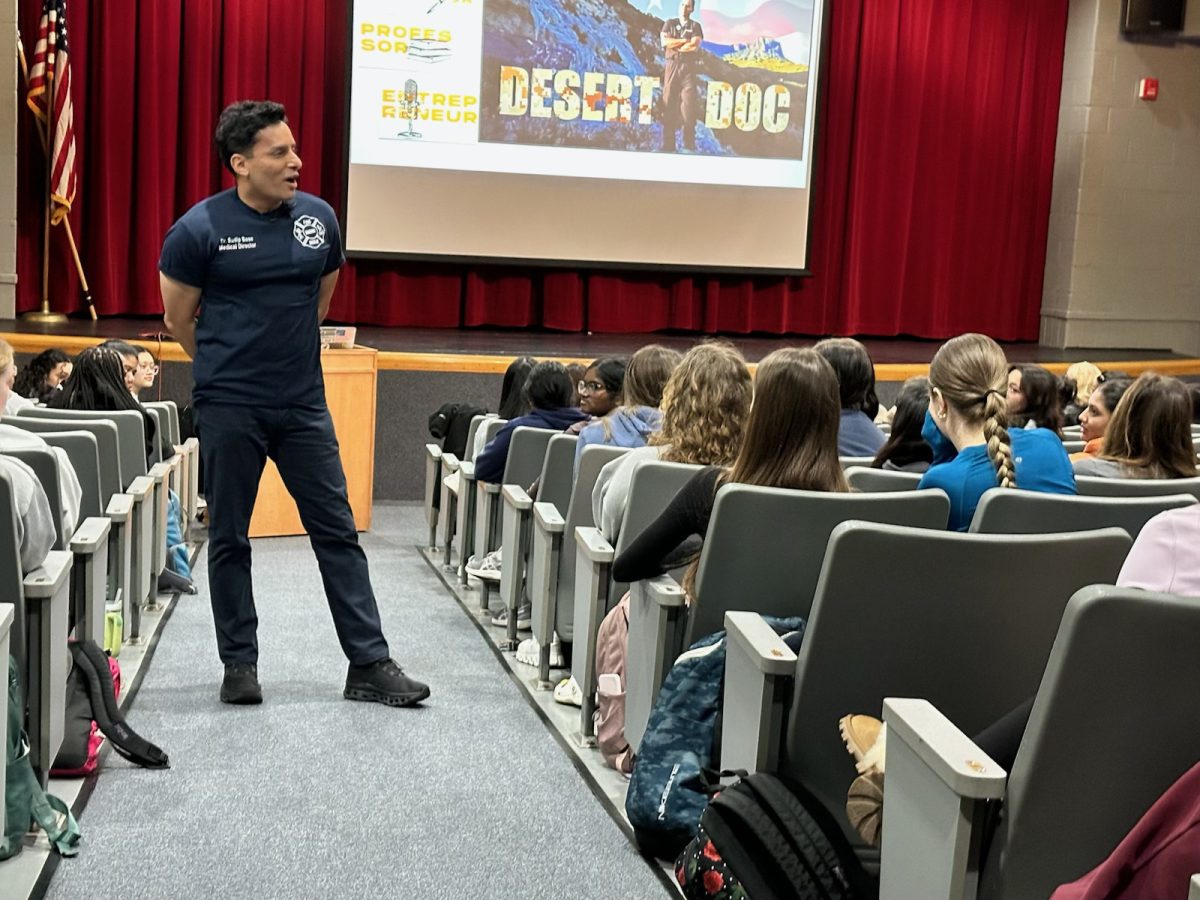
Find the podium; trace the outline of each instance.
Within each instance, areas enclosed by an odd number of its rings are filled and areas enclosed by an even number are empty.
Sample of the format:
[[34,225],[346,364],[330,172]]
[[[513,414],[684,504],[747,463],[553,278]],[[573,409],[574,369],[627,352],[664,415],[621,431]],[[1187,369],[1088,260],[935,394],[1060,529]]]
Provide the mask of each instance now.
[[[367,531],[371,526],[376,412],[377,350],[372,348],[357,346],[347,349],[324,349],[321,354],[326,397],[339,445],[341,459],[346,478],[349,500],[357,531]],[[274,463],[268,458],[260,483],[249,531],[249,537],[295,536],[306,533],[293,500],[285,487]]]

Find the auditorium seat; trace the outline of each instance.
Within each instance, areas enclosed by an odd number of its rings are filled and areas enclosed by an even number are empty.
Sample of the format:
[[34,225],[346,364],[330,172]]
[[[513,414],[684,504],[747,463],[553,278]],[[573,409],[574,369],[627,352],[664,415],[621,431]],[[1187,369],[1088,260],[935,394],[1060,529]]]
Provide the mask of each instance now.
[[574,595],[576,559],[574,534],[579,527],[593,527],[592,494],[600,470],[609,462],[628,452],[627,448],[594,444],[584,447],[566,506],[540,500],[535,503],[528,579],[532,609],[532,632],[540,648],[539,683],[547,683],[549,678],[549,654],[553,634],[557,633],[561,643],[572,643],[574,633]]
[[916,490],[922,476],[918,473],[855,466],[846,469],[845,474],[851,489],[862,492],[883,492]]
[[[10,637],[13,627],[16,608],[11,602],[0,603],[0,662],[5,666],[6,680],[8,669],[8,663],[10,651]],[[7,773],[7,752],[0,754],[0,809],[5,809]],[[5,704],[7,704],[7,680],[5,684]]]
[[596,527],[578,527],[575,534],[576,575],[574,588],[572,674],[582,691],[579,741],[587,745],[594,741],[593,717],[597,679],[595,667],[597,633],[604,616],[613,607],[628,588],[627,584],[611,581],[611,560],[661,514],[673,497],[701,467],[696,465],[649,460],[637,462],[630,482],[629,497],[623,516],[616,547],[609,544]]
[[1079,475],[1075,478],[1078,494],[1087,496],[1140,497],[1187,493],[1200,499],[1200,477],[1168,479],[1118,478],[1105,478]]
[[1081,531],[1115,526],[1124,530],[1134,539],[1148,520],[1162,511],[1197,504],[1197,498],[1185,493],[1139,497],[1104,497],[1049,494],[1037,492],[994,488],[983,493],[968,530],[973,533],[1030,534]]
[[833,529],[800,653],[793,655],[756,614],[729,612],[721,758],[721,769],[775,770],[806,783],[868,860],[872,857],[844,816],[847,790],[857,773],[837,731],[839,718],[850,713],[880,714],[885,697],[908,696],[928,698],[969,733],[976,733],[1032,697],[1041,680],[1067,601],[1077,590],[1096,581],[1114,581],[1132,541],[1119,529],[1037,536],[963,534],[872,523],[844,522]]
[[[475,553],[476,542],[479,538],[476,513],[479,494],[474,476],[474,461],[477,443],[476,435],[482,429],[485,442],[492,438],[505,421],[491,414],[474,417],[469,427],[466,449],[467,458],[459,462],[459,485],[456,506],[456,530],[459,542],[459,583],[464,587],[469,586],[469,578],[464,565]],[[491,420],[496,420],[498,424],[488,427]]]
[[[962,722],[946,705],[927,699],[890,699],[883,708],[889,730],[882,848],[882,900],[905,898],[1011,900],[1049,896],[1056,886],[1080,878],[1109,854],[1156,799],[1196,762],[1200,754],[1195,723],[1200,684],[1200,660],[1194,637],[1200,629],[1200,605],[1192,598],[1098,585],[1080,589],[1066,606],[1012,771],[1005,773],[968,739],[978,722]],[[998,823],[984,813],[983,800],[1003,800],[1005,810]],[[980,859],[979,846],[991,842],[985,861]],[[895,690],[893,696],[920,696]]]
[[870,467],[874,461],[874,457],[870,457],[840,456],[839,461],[843,470],[853,467]]
[[688,608],[675,581],[666,575],[632,584],[626,674],[625,736],[636,752],[662,682],[675,659],[694,642],[722,629],[726,610],[751,611],[764,616],[808,618],[831,531],[843,521],[856,520],[941,530],[947,527],[950,509],[949,498],[940,490],[861,494],[792,490],[729,483],[719,489],[699,561],[693,603]]

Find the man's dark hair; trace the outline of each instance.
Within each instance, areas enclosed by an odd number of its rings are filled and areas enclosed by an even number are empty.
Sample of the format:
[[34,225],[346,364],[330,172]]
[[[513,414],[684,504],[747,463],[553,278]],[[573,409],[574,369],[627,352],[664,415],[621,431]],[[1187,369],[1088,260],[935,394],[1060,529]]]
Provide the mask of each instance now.
[[531,370],[525,385],[525,391],[533,408],[548,409],[568,407],[572,405],[573,386],[565,368],[561,363],[553,361],[546,361],[537,363]]
[[231,157],[235,154],[249,155],[259,133],[263,129],[287,120],[284,105],[273,101],[256,101],[244,100],[228,105],[220,115],[214,135],[216,150],[222,164],[232,173]]

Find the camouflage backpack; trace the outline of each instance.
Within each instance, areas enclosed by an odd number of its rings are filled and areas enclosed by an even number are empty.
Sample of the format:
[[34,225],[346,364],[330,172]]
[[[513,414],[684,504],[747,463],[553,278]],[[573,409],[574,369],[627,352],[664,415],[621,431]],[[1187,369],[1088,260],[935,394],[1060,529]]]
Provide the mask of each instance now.
[[[636,759],[626,799],[626,810],[640,848],[647,854],[673,860],[694,836],[712,792],[706,775],[719,755],[718,721],[720,712],[726,649],[724,630],[701,639],[675,661],[654,704]],[[794,651],[799,649],[805,623],[802,618],[764,618]]]

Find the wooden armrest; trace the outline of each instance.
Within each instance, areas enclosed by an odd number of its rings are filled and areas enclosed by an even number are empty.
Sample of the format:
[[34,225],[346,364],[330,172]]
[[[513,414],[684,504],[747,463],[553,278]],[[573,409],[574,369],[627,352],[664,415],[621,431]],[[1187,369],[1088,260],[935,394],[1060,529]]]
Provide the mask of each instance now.
[[439,460],[442,456],[442,449],[438,444],[428,443],[425,446],[425,450],[426,456],[435,461]]
[[992,760],[930,703],[924,699],[884,698],[884,718],[889,730],[889,743],[896,740],[904,741],[950,790],[962,797],[972,799],[997,799],[1003,796],[1007,773]]
[[673,578],[664,574],[641,582],[645,598],[661,607],[674,608],[686,605],[686,594],[683,589]]
[[613,547],[606,541],[598,529],[591,527],[578,527],[575,533],[576,544],[587,560],[593,563],[611,563],[615,554]]
[[471,481],[475,481],[474,466],[474,462],[465,460],[459,461],[459,470],[461,478]]
[[159,462],[151,466],[147,474],[157,482],[161,482],[170,476],[171,467],[169,463],[163,462]]
[[132,510],[133,498],[130,494],[114,494],[110,498],[105,511],[106,516],[113,522],[122,523],[126,522]]
[[565,523],[556,506],[551,503],[533,503],[534,519],[539,529],[548,533],[561,533],[565,528]]
[[32,599],[44,599],[53,597],[69,576],[72,560],[72,554],[66,551],[51,551],[41,565],[24,576],[23,584],[25,597]]
[[441,455],[441,464],[443,473],[448,474],[458,471],[460,465],[459,461],[455,455],[450,453],[445,453]]
[[88,517],[79,526],[70,539],[69,548],[74,553],[95,553],[102,547],[106,547],[111,526],[110,520],[105,517]]
[[146,499],[152,493],[154,486],[154,479],[147,475],[134,478],[125,492],[129,496],[137,498]]
[[532,508],[533,502],[525,490],[518,485],[510,484],[502,485],[502,498],[506,504],[518,510],[528,510]]
[[498,483],[488,482],[478,482],[483,488],[486,493],[493,494],[500,494],[502,487],[502,485]]
[[785,675],[793,672],[797,658],[795,654],[758,613],[729,610],[724,617],[728,640],[727,651],[735,649],[745,656],[759,671],[769,675]]

